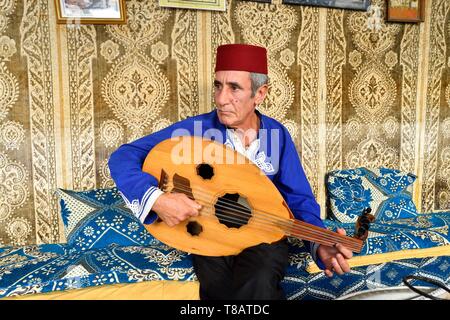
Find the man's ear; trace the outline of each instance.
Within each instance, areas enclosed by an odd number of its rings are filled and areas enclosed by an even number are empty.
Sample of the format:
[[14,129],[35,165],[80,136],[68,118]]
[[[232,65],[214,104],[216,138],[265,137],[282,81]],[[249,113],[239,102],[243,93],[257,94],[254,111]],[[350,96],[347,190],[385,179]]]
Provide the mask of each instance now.
[[269,85],[265,84],[258,88],[255,94],[255,104],[258,105],[263,102],[268,92],[268,86]]

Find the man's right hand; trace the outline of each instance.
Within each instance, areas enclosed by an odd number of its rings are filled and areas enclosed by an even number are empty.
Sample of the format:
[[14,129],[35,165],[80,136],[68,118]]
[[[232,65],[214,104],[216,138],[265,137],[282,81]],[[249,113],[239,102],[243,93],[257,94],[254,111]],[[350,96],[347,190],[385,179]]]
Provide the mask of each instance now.
[[165,193],[158,197],[152,208],[152,210],[158,214],[159,218],[163,220],[170,228],[185,220],[191,217],[197,216],[202,206],[195,201],[190,199],[189,197],[182,193]]

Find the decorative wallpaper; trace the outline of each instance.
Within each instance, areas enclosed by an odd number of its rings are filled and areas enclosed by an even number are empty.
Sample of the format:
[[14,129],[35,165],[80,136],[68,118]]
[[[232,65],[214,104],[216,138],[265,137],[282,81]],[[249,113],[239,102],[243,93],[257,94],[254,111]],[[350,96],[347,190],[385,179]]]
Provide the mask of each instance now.
[[268,48],[270,86],[268,99],[258,109],[284,123],[294,137],[305,171],[325,215],[325,196],[324,175],[329,171],[342,168],[387,166],[418,175],[414,190],[414,200],[420,211],[446,210],[450,208],[450,57],[450,3],[446,0],[426,1],[426,21],[419,24],[386,23],[384,19],[384,0],[374,0],[369,12],[279,4],[279,0],[271,4],[239,0],[228,0],[226,12],[161,8],[156,0],[126,0],[128,21],[126,25],[56,25],[54,0],[0,0],[0,245],[65,242],[55,191],[57,187],[80,190],[113,186],[107,166],[107,158],[119,145],[160,129],[180,119],[213,110],[213,73],[217,46],[225,43],[242,42],[262,45]]

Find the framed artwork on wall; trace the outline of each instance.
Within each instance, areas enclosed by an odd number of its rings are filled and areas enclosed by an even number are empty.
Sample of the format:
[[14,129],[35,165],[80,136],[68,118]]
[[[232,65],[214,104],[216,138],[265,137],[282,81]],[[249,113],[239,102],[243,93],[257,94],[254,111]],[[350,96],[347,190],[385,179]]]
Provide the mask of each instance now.
[[226,11],[226,0],[159,0],[159,5],[162,7],[176,8],[189,9],[207,10],[218,11]]
[[264,3],[268,3],[268,4],[272,3],[272,0],[240,0],[243,1],[253,2]]
[[57,20],[57,23],[62,24],[126,24],[126,19],[125,0],[55,0],[55,4]]
[[371,0],[282,0],[282,4],[302,5],[309,6],[315,6],[333,8],[345,9],[358,10],[367,11],[371,3]]
[[386,20],[392,22],[410,22],[415,23],[424,21],[425,0],[387,0],[386,16]]

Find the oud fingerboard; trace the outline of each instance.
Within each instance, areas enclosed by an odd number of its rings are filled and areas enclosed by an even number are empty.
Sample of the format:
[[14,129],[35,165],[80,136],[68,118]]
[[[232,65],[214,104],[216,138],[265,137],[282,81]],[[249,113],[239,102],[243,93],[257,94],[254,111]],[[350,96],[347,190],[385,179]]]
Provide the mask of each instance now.
[[322,228],[298,220],[294,220],[291,229],[287,231],[291,235],[299,238],[305,240],[310,241],[329,246],[333,246],[339,243],[343,245],[352,251],[357,253],[361,252],[364,243],[362,240],[338,234],[338,233]]

